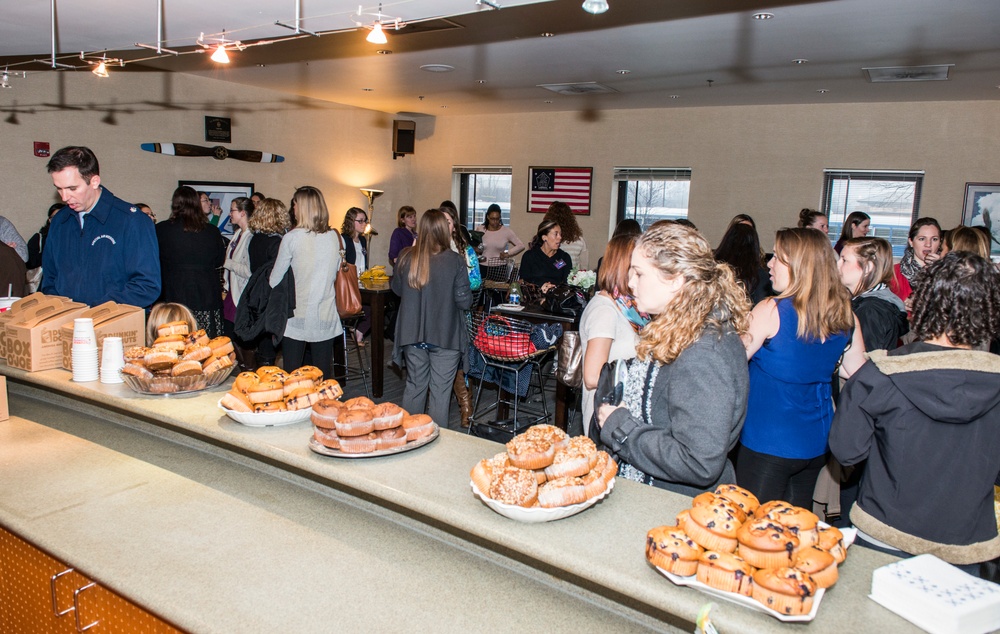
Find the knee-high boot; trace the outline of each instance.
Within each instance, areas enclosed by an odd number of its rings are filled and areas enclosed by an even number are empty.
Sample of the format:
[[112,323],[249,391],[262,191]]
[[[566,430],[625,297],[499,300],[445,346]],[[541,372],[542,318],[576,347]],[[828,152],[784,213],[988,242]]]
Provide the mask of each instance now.
[[453,385],[453,389],[460,408],[461,425],[464,428],[469,426],[469,419],[472,414],[472,402],[471,395],[466,384],[464,372],[460,369],[457,373]]

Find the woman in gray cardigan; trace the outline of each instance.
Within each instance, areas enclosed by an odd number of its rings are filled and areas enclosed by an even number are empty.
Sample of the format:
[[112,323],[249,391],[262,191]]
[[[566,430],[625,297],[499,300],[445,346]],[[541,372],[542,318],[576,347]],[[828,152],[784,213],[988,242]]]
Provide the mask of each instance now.
[[443,212],[433,208],[424,213],[419,222],[417,239],[413,247],[403,251],[397,262],[391,284],[393,292],[400,297],[393,356],[397,364],[406,366],[407,372],[402,407],[411,413],[426,412],[440,426],[448,426],[452,384],[468,347],[468,336],[464,312],[471,307],[472,299],[465,258],[450,249],[450,235],[448,222]]
[[639,311],[657,315],[642,331],[626,381],[622,405],[600,405],[598,413],[602,441],[618,455],[621,477],[691,495],[735,480],[735,472],[726,455],[737,443],[745,416],[749,384],[745,349],[739,335],[747,330],[748,301],[730,266],[715,261],[710,245],[698,231],[676,223],[659,224],[641,236],[633,252],[629,283]]

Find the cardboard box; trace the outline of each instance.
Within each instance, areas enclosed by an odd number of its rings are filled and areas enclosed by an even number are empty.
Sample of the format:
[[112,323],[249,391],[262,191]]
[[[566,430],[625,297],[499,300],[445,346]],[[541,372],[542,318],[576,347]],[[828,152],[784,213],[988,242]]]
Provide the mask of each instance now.
[[[75,318],[93,318],[98,350],[102,349],[105,336],[121,337],[124,349],[145,345],[145,311],[141,308],[110,301],[85,311]],[[72,321],[61,326],[62,354],[62,367],[72,371],[72,337],[74,326]]]
[[0,314],[0,357],[7,358],[7,348],[6,325],[16,320],[28,310],[39,306],[48,305],[57,307],[69,302],[67,298],[56,296],[48,296],[41,293],[34,293],[15,302],[10,309]]
[[86,304],[60,302],[58,306],[44,302],[25,311],[6,325],[5,334],[7,341],[7,364],[31,372],[59,368],[62,363],[62,352],[61,329],[62,325],[73,320],[87,310]]

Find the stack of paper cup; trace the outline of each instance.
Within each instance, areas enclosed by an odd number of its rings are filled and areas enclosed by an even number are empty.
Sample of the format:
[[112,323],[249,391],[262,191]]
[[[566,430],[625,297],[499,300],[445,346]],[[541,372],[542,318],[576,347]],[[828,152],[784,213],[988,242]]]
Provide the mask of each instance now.
[[80,382],[96,381],[99,377],[98,364],[98,346],[92,318],[76,318],[74,322],[73,344],[71,348],[73,381]]
[[100,379],[102,383],[122,383],[123,380],[120,375],[120,371],[124,366],[123,345],[121,337],[105,337],[102,346],[102,355],[100,373]]

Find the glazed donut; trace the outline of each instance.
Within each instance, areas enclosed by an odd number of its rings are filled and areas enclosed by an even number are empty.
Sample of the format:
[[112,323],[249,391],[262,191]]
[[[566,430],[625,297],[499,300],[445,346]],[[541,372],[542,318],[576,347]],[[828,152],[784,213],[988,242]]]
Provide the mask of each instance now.
[[168,335],[158,337],[154,342],[153,347],[160,349],[169,349],[174,350],[180,353],[184,351],[186,345],[186,341],[184,335]]
[[255,372],[241,372],[236,378],[233,385],[233,389],[245,393],[249,388],[260,383],[261,379]]
[[367,435],[373,431],[373,418],[370,410],[366,409],[356,409],[354,410],[347,410],[340,413],[335,424],[338,435],[342,438]]
[[229,337],[221,336],[210,340],[208,344],[214,356],[220,357],[234,352],[234,345]]
[[286,396],[285,401],[286,408],[291,411],[295,411],[309,408],[320,399],[319,394],[315,392],[312,388],[304,387],[295,390]]
[[172,367],[171,376],[178,377],[196,376],[202,374],[201,364],[197,361],[189,360],[181,360]]
[[187,336],[187,344],[190,346],[208,346],[208,334],[203,327],[201,330],[196,330]]
[[284,393],[287,397],[294,391],[305,388],[306,389],[313,390],[314,386],[314,382],[312,379],[302,376],[297,376],[293,373],[284,381],[283,386]]
[[169,349],[155,349],[144,356],[144,363],[147,369],[154,372],[158,370],[170,369],[177,361],[177,351]]
[[190,331],[190,325],[185,321],[175,321],[165,323],[157,327],[157,335],[160,337],[171,335],[179,335],[186,336]]
[[196,344],[194,345],[188,345],[184,348],[182,359],[200,362],[211,356],[211,349],[207,346],[201,346]]
[[249,388],[246,393],[249,401],[254,404],[265,403],[269,403],[277,401],[282,401],[283,395],[281,384],[275,382],[271,382],[261,381],[261,382]]

